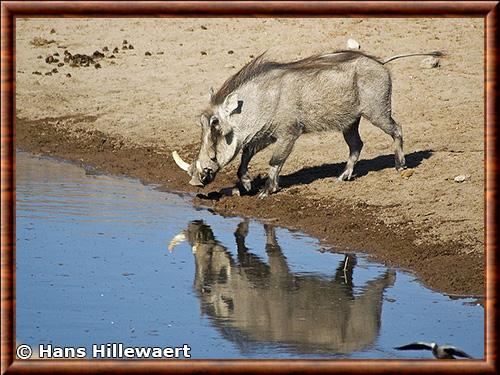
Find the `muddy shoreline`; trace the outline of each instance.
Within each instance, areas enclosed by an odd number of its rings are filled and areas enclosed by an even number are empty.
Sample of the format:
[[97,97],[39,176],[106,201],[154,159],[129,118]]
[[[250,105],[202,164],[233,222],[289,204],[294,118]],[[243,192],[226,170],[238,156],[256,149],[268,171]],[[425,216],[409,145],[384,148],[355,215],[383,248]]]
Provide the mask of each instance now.
[[[413,272],[428,288],[455,295],[484,295],[485,283],[485,271],[484,257],[476,253],[463,253],[463,244],[452,242],[431,243],[420,240],[410,221],[387,224],[377,215],[377,206],[360,203],[353,203],[343,199],[335,200],[312,194],[306,194],[294,187],[296,177],[284,174],[282,181],[287,188],[265,200],[259,200],[256,196],[224,197],[217,200],[194,198],[193,204],[206,206],[225,216],[246,216],[272,222],[273,224],[299,230],[316,237],[337,251],[361,251],[388,266],[401,268]],[[219,175],[216,183],[200,191],[188,185],[186,175],[176,167],[170,155],[172,150],[166,146],[135,144],[128,139],[89,129],[79,125],[95,121],[93,116],[49,118],[31,120],[16,118],[16,148],[33,153],[59,157],[96,168],[100,172],[137,178],[146,183],[160,184],[161,188],[172,190],[206,194],[234,184],[235,178],[232,171]],[[180,149],[184,155],[192,156],[195,145],[188,145]]]

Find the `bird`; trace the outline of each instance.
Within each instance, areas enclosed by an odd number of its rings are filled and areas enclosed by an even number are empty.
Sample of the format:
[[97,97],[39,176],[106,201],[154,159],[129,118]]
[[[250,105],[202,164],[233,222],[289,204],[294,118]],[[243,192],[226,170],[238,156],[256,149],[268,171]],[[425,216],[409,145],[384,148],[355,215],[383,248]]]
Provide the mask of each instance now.
[[415,342],[401,346],[393,348],[399,350],[431,350],[435,358],[440,359],[457,359],[454,357],[460,357],[472,359],[473,357],[461,350],[453,346],[449,345],[438,345],[437,343]]

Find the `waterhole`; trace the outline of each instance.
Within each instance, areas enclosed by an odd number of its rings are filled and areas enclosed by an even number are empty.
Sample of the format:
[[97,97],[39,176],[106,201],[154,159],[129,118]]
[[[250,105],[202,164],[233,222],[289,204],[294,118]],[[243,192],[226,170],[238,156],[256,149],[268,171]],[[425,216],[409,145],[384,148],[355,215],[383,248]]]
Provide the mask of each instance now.
[[90,351],[92,344],[121,343],[126,347],[178,347],[188,344],[192,358],[433,358],[428,351],[396,351],[394,347],[416,341],[452,343],[478,359],[484,357],[484,309],[479,300],[468,298],[454,298],[426,289],[410,274],[368,261],[362,253],[337,253],[325,247],[315,238],[254,220],[234,217],[226,218],[192,205],[190,196],[163,192],[134,180],[96,174],[94,170],[51,159],[40,158],[18,151],[16,165],[16,341],[35,347],[44,344],[60,347],[84,347]]

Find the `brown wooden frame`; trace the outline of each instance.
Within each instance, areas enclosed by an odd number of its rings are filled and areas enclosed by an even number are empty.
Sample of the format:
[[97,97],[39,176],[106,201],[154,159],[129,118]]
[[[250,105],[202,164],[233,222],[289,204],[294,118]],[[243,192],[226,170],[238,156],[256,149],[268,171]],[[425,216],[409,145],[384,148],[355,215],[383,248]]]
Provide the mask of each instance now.
[[[2,2],[1,9],[1,76],[1,256],[1,373],[33,373],[144,372],[205,373],[228,372],[234,373],[247,372],[275,373],[292,372],[335,372],[378,373],[406,371],[428,373],[446,372],[463,373],[497,373],[497,340],[494,328],[496,324],[497,261],[496,248],[496,182],[497,164],[496,133],[498,98],[498,70],[497,47],[498,1],[345,1],[339,2],[321,1],[202,1],[144,2],[11,2]],[[37,360],[23,361],[14,359],[15,331],[15,169],[14,91],[15,87],[15,17],[41,17],[39,16],[100,17],[126,17],[131,16],[154,17],[212,17],[217,16],[240,17],[482,17],[485,22],[485,164],[485,199],[487,294],[485,328],[486,345],[484,361],[376,360],[215,360],[124,361],[110,360],[95,361],[85,360]]]

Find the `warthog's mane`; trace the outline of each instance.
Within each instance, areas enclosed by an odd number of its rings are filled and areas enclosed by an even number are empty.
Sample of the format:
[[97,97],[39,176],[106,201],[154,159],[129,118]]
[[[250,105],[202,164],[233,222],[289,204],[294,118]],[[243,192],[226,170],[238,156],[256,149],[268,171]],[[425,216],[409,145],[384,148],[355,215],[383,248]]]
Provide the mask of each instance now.
[[314,55],[303,59],[287,63],[283,63],[265,60],[265,52],[258,56],[253,60],[246,64],[242,69],[225,81],[219,90],[212,96],[211,101],[212,105],[218,105],[222,104],[227,95],[244,85],[246,83],[261,75],[273,70],[314,70],[327,69],[332,67],[332,65],[351,61],[362,56],[370,58],[382,63],[378,58],[371,56],[359,51],[343,50],[330,53]]

